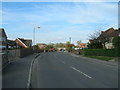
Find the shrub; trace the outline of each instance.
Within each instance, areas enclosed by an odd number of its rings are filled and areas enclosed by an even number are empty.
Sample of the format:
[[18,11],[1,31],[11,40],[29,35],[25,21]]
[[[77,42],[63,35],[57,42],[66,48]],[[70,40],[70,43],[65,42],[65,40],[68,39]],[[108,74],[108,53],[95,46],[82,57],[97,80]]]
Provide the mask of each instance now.
[[114,37],[112,41],[113,44],[115,48],[116,48],[120,47],[120,37]]
[[113,57],[117,57],[117,53],[118,54],[116,50],[117,49],[85,49],[84,51],[84,55],[89,56],[89,55],[94,56],[106,56]]
[[92,49],[103,48],[102,44],[98,42],[93,42],[95,43],[90,43],[86,46],[90,49]]

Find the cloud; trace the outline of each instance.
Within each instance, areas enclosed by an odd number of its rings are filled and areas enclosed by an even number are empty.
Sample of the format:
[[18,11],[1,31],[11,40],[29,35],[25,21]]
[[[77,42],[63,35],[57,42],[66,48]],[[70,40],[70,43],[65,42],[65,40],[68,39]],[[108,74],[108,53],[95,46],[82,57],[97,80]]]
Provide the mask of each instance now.
[[[36,4],[32,3],[32,6],[25,8],[21,6],[22,7],[16,8],[9,8],[3,7],[3,21],[7,23],[9,23],[9,25],[5,25],[6,29],[7,28],[9,36],[10,37],[14,39],[18,37],[31,38],[32,38],[33,35],[32,35],[34,27],[38,25],[42,26],[41,27],[40,30],[36,31],[36,37],[37,37],[36,41],[39,42],[63,42],[67,41],[69,37],[73,37],[72,38],[74,42],[80,39],[81,40],[86,41],[89,33],[93,32],[96,29],[100,26],[105,28],[109,28],[117,25],[117,4],[111,3],[99,2],[101,3],[90,3],[86,2],[86,3],[49,3],[38,3]],[[14,5],[16,4],[15,2]],[[13,33],[10,32],[12,31]]]
[[120,0],[2,0],[0,1],[7,2],[118,2]]
[[[5,16],[4,20],[8,19],[8,20],[15,17],[16,15],[18,18],[22,18],[26,20],[27,21],[42,23],[51,22],[55,22],[59,21],[58,22],[62,20],[69,23],[76,24],[93,23],[100,23],[104,21],[102,20],[111,21],[109,22],[114,21],[115,21],[115,20],[117,16],[117,5],[110,4],[104,3],[86,3],[86,7],[80,5],[80,4],[74,3],[76,4],[70,6],[57,4],[55,5],[50,5],[43,7],[39,6],[35,6],[35,13],[34,10],[31,14],[30,12],[28,13],[24,12],[26,13],[18,13],[14,12],[10,13],[10,12],[5,14],[10,17],[7,17]],[[107,18],[109,17],[113,17],[111,19]],[[15,20],[20,20],[18,19],[12,19]],[[39,11],[40,10],[42,11]]]

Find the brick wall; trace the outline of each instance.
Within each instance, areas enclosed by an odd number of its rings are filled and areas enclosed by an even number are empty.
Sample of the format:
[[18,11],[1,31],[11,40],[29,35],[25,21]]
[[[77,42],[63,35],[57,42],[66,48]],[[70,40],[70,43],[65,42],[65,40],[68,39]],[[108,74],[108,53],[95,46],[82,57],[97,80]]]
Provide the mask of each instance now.
[[24,48],[20,49],[20,58],[24,57],[28,55],[33,54],[33,49],[31,48]]

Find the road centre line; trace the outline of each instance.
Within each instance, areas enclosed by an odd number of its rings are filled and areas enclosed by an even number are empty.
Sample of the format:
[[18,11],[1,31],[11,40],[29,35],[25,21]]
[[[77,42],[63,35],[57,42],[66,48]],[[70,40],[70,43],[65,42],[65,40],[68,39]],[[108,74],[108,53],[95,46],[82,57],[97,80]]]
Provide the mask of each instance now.
[[87,77],[92,79],[93,78],[88,75],[75,68],[71,66],[72,69],[78,72],[79,72]]

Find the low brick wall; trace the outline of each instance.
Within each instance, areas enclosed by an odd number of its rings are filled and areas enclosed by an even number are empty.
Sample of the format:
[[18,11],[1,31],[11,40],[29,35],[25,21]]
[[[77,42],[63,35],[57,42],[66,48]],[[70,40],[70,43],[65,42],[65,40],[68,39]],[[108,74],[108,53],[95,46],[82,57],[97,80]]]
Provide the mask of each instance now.
[[33,54],[33,49],[29,48],[24,48],[22,49],[8,50],[3,50],[0,54],[0,69],[3,68],[8,65],[9,62],[17,59],[18,58],[22,58],[31,54]]
[[20,49],[20,58],[22,58],[28,55],[33,54],[33,49],[31,48],[24,48]]
[[[12,61],[18,58],[22,58],[28,55],[33,54],[33,50],[31,48],[15,49],[15,50],[5,50],[2,52],[5,53],[6,56],[4,56],[4,58],[6,57],[6,59],[8,59],[9,61]],[[1,55],[1,56],[3,56]],[[2,58],[3,59],[3,57]],[[4,60],[6,60],[4,59]],[[2,61],[3,61],[3,60]]]
[[13,50],[6,50],[9,62],[10,61],[14,60],[20,57],[20,49],[17,49]]
[[8,65],[9,61],[7,55],[7,53],[0,53],[0,59],[1,57],[0,64],[0,71],[6,66]]

